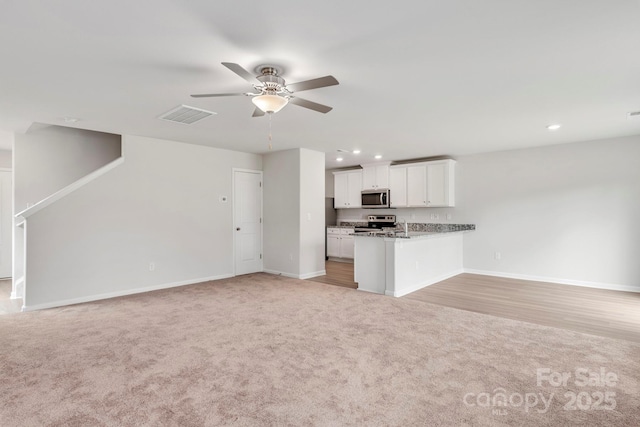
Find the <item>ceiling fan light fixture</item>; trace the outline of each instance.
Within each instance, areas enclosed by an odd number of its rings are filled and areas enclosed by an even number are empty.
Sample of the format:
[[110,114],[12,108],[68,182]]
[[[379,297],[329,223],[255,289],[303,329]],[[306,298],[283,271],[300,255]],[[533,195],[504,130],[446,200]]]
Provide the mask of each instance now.
[[259,95],[252,98],[252,102],[261,110],[266,113],[276,113],[282,109],[288,103],[289,99],[278,95],[262,94],[264,95]]

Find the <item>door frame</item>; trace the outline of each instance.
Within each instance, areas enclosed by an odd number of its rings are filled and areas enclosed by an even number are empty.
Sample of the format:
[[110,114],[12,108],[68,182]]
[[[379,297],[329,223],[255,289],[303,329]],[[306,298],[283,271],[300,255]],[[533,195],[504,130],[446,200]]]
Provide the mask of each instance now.
[[12,279],[12,297],[15,293],[14,284],[14,243],[15,235],[14,237],[16,223],[14,215],[15,212],[14,207],[14,174],[12,168],[0,167],[0,172],[6,172],[10,173],[11,184],[10,193],[5,199],[10,205],[10,220],[11,226],[8,234],[10,239],[10,247],[11,263],[10,268],[11,272],[9,277],[3,278],[4,279]]
[[[258,174],[262,185],[264,182],[263,175],[263,171],[243,168],[232,168],[232,214],[233,250],[233,277],[237,275],[236,263],[237,233],[235,232],[236,226],[236,182],[235,178],[237,172]],[[264,271],[264,253],[263,249],[264,245],[264,217],[263,213],[264,193],[264,185],[260,186],[260,217],[262,220],[260,224],[260,253],[262,254],[261,265],[261,271]]]

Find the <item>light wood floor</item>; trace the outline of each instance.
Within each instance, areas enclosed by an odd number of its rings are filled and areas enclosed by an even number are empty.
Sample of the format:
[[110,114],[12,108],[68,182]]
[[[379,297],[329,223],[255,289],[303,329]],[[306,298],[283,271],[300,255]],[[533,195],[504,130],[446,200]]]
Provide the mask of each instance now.
[[[403,297],[409,299],[506,318],[581,332],[595,335],[640,342],[640,293],[614,291],[582,287],[469,274],[465,273],[419,290]],[[357,284],[353,282],[353,264],[326,262],[327,275],[312,279],[319,282],[357,288]]]
[[308,279],[312,281],[339,286],[356,289],[358,284],[354,282],[354,267],[353,263],[330,261],[325,262],[326,275]]
[[410,299],[517,320],[597,335],[640,342],[640,293],[614,291],[582,287],[468,274],[462,274],[422,289],[403,297]]

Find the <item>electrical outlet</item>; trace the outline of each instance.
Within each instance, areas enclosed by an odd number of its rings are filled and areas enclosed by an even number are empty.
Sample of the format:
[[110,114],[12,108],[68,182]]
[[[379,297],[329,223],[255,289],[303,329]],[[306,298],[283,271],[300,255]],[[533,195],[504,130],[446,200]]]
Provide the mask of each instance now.
[[449,220],[453,219],[452,218],[452,214],[451,213],[447,213],[446,215],[446,219]]
[[292,252],[289,256],[290,261],[293,261],[293,255]]
[[155,264],[154,262],[150,262],[149,265],[149,271],[154,271],[155,269]]
[[307,213],[307,220],[310,221],[311,221],[311,213]]
[[501,260],[501,253],[499,252],[494,252],[494,259],[497,260]]
[[419,270],[419,261],[416,261],[415,264],[416,270]]

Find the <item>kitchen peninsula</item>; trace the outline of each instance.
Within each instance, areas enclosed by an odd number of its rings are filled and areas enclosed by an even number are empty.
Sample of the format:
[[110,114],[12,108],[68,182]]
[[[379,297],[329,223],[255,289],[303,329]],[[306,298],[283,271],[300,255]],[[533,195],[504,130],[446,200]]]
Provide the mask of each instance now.
[[396,231],[383,234],[366,233],[362,234],[354,233],[355,241],[354,277],[360,290],[399,297],[448,278],[463,272],[463,234],[475,229],[475,225],[467,224],[411,224],[411,231],[401,232]]

